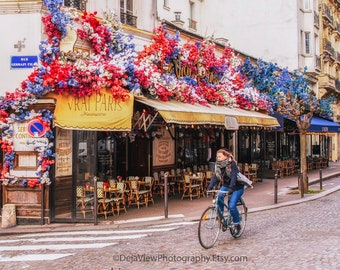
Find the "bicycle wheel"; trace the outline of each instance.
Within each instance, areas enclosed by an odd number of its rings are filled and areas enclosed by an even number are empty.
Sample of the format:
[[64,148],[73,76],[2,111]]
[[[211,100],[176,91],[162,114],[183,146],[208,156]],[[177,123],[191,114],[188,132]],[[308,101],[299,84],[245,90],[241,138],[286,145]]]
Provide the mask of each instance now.
[[230,228],[230,232],[233,237],[235,238],[239,238],[243,233],[246,226],[247,218],[247,208],[245,204],[245,203],[242,198],[241,198],[240,202],[237,204],[237,208],[239,212],[240,218],[240,223],[241,229],[238,231],[233,227]]
[[211,206],[206,209],[203,213],[200,219],[198,229],[198,235],[199,241],[202,247],[206,249],[213,247],[217,240],[221,229],[220,218],[215,207]]

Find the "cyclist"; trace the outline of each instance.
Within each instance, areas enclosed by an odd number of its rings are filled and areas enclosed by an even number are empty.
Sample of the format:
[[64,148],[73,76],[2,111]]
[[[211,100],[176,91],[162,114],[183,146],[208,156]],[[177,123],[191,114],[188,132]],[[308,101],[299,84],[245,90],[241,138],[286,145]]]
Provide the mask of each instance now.
[[[216,156],[215,169],[215,173],[211,180],[207,190],[211,190],[215,186],[221,181],[222,185],[221,186],[220,191],[228,191],[229,196],[230,194],[229,205],[230,211],[233,218],[234,227],[236,234],[241,230],[239,212],[236,206],[244,192],[244,186],[237,181],[237,175],[239,171],[236,161],[231,153],[224,149],[218,149]],[[222,214],[224,209],[224,201],[225,193],[218,193],[218,206]]]

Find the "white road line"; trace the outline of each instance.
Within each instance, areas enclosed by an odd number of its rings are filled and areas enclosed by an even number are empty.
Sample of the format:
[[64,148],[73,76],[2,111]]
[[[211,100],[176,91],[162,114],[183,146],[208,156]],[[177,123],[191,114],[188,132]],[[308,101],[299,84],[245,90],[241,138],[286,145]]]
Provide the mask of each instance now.
[[115,245],[118,243],[102,243],[86,244],[82,243],[82,244],[62,244],[55,245],[57,244],[51,245],[32,245],[12,246],[0,246],[0,251],[10,251],[39,250],[48,250],[46,249],[55,250],[76,249],[90,249],[102,248],[113,245]]
[[188,222],[184,222],[170,223],[165,224],[153,225],[149,226],[149,228],[162,227],[178,226],[189,225],[193,225],[198,223],[198,221],[186,221]]
[[[118,220],[113,223],[118,224],[124,224],[126,223],[137,222],[152,221],[165,219],[165,217],[163,216],[153,216],[151,217],[140,218],[125,220]],[[184,218],[184,215],[182,214],[172,214],[174,215],[169,215],[168,218]]]
[[80,231],[58,232],[37,233],[35,233],[22,235],[16,236],[19,238],[26,238],[50,236],[57,236],[62,235],[60,236],[75,235],[100,235],[121,234],[125,234],[146,233],[159,232],[163,232],[177,229],[180,227],[176,226],[178,227],[168,228],[162,228],[134,230],[121,230],[117,231],[109,229],[108,230],[104,230]]
[[26,261],[24,262],[31,261],[49,261],[58,259],[69,256],[74,255],[73,253],[69,253],[65,254],[34,254],[20,255],[8,257],[4,256],[0,256],[0,262],[13,262]]
[[29,239],[25,239],[25,241],[36,242],[47,242],[45,241],[52,242],[62,242],[89,241],[102,241],[115,240],[134,239],[142,238],[148,236],[148,234],[142,234],[138,235],[132,235],[116,236],[112,236],[92,237],[67,237],[49,238]]

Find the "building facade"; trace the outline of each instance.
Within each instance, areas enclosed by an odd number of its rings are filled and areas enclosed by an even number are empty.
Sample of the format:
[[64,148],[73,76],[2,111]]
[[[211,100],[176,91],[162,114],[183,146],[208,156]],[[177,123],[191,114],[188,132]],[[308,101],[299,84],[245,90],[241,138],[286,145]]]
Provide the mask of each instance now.
[[[101,97],[78,99],[78,97],[48,95],[45,101],[32,108],[37,115],[44,104],[58,117],[53,131],[56,136],[54,143],[54,149],[57,154],[56,162],[51,171],[52,185],[45,189],[37,184],[37,179],[29,179],[28,183],[33,189],[25,189],[26,178],[33,178],[38,163],[35,157],[34,149],[19,145],[20,149],[14,164],[16,174],[12,180],[16,184],[3,187],[2,203],[17,202],[21,215],[31,214],[38,220],[52,219],[52,221],[84,221],[85,217],[78,213],[77,187],[92,183],[95,175],[102,179],[107,180],[121,176],[127,178],[132,175],[149,175],[156,171],[174,168],[185,169],[190,166],[194,171],[207,165],[210,160],[207,154],[221,147],[227,147],[240,157],[239,161],[246,163],[256,162],[262,166],[265,158],[267,162],[276,157],[275,148],[271,149],[274,153],[266,154],[263,149],[266,129],[271,129],[277,125],[276,119],[262,113],[243,110],[229,110],[211,106],[210,111],[203,107],[172,103],[170,107],[159,102],[136,97],[134,104],[132,96],[129,104],[119,103],[112,105],[109,94],[105,93]],[[205,1],[187,1],[178,3],[174,1],[134,1],[130,0],[112,1],[64,1],[65,5],[89,12],[99,11],[99,18],[108,10],[114,10],[126,33],[134,34],[133,42],[137,51],[142,51],[144,46],[150,44],[154,28],[163,25],[170,33],[181,32],[184,41],[201,41],[207,34],[205,11],[212,6]],[[5,71],[9,82],[3,86],[8,91],[15,89],[31,71],[40,51],[27,45],[34,40],[39,41],[46,38],[40,19],[47,12],[40,1],[31,6],[29,1],[21,1],[15,4],[11,1],[1,1],[2,9],[1,21],[5,24],[9,21],[30,22],[25,30],[25,36],[20,37],[21,32],[11,31],[14,35],[5,45],[2,57],[5,62],[11,63],[11,68]],[[104,122],[86,123],[81,122],[92,113],[89,108],[97,108],[99,102],[101,108],[110,108],[109,118],[114,113],[132,120],[133,132],[129,132],[132,128],[123,124],[105,127]],[[24,139],[22,144],[28,144],[26,138],[35,139],[34,128],[47,123],[33,117],[29,122],[25,121],[15,126],[14,135]],[[73,48],[90,51],[90,47],[75,36],[63,41],[63,48],[72,43]],[[217,52],[221,53],[227,39],[217,31],[210,35],[217,45]],[[34,195],[34,206],[29,209],[22,201],[22,193]],[[289,145],[289,140],[277,140],[273,137],[270,145],[277,144]],[[38,141],[45,147],[48,141],[44,138]],[[207,115],[214,115],[214,123]],[[62,114],[69,109],[69,115]],[[130,115],[134,106],[134,116]],[[198,76],[190,71],[190,75]],[[179,72],[189,72],[183,69]],[[123,111],[124,107],[128,112]]]

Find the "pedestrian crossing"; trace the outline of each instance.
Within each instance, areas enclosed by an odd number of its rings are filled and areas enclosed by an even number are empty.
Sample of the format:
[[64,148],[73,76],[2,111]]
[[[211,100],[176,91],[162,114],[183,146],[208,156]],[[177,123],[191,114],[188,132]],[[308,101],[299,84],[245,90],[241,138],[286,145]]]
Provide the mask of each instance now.
[[184,222],[180,223],[166,224],[156,226],[152,226],[141,229],[129,229],[89,230],[78,231],[58,232],[35,233],[12,236],[0,239],[0,269],[6,269],[1,267],[7,262],[47,261],[55,260],[74,255],[81,250],[91,249],[96,250],[110,246],[123,244],[126,241],[131,241],[147,237],[156,234],[163,233],[168,231],[175,230],[187,225],[193,224],[193,222]]

